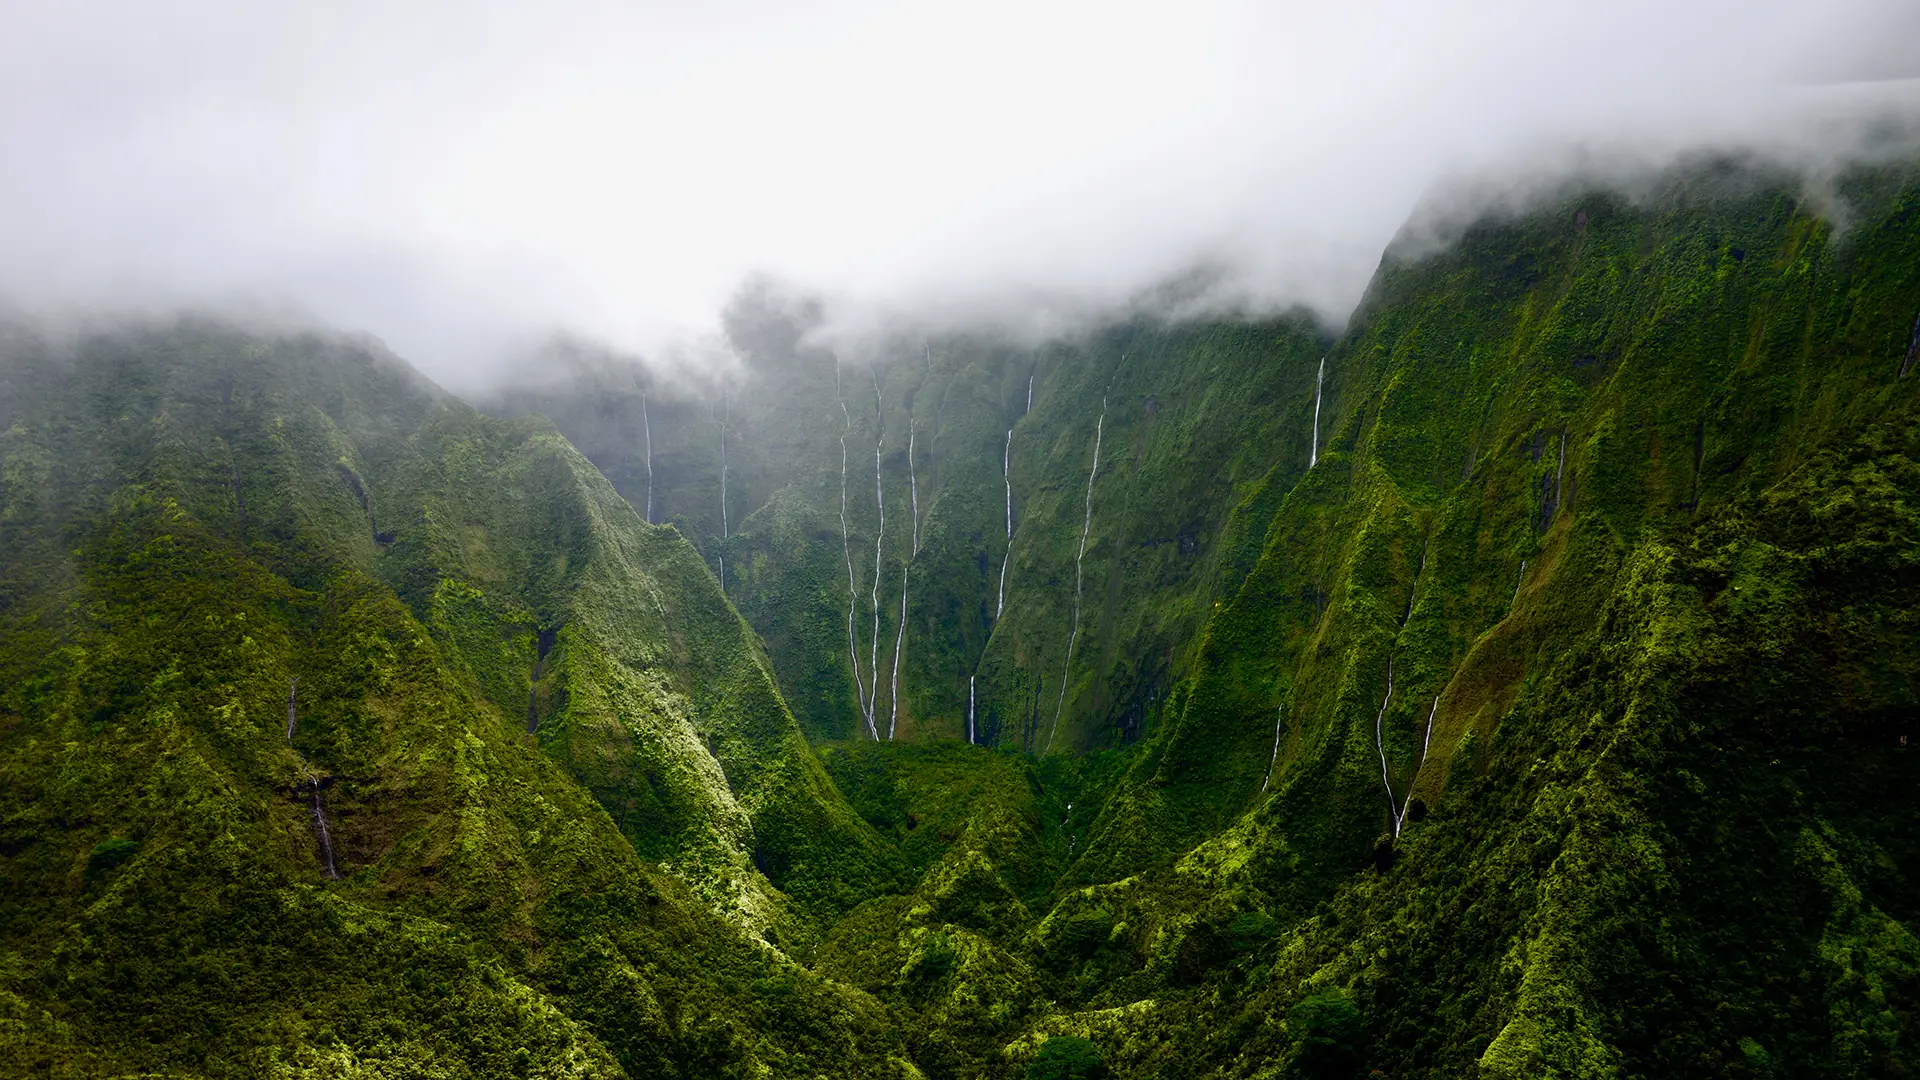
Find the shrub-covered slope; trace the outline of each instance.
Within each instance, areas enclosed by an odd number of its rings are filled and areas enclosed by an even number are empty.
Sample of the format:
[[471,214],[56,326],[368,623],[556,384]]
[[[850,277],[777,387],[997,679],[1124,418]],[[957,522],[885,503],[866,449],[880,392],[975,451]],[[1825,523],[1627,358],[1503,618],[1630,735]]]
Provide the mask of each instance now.
[[1847,176],[1845,230],[1776,178],[1736,170],[1685,174],[1639,203],[1596,194],[1523,219],[1481,222],[1445,251],[1385,263],[1366,304],[1328,358],[1318,463],[1251,488],[1227,523],[1261,522],[1250,567],[1203,625],[1189,668],[1140,744],[1067,775],[1059,752],[972,797],[957,820],[943,757],[901,746],[835,750],[828,762],[870,821],[947,821],[936,860],[912,897],[871,901],[832,931],[819,966],[889,1002],[930,1075],[1018,1075],[1086,1052],[1126,1076],[1899,1076],[1916,1069],[1915,796],[1920,594],[1920,384],[1909,359],[1920,296],[1920,182],[1890,169]]
[[189,321],[52,342],[15,330],[6,343],[0,470],[0,921],[1,1070],[18,1075],[94,1075],[153,1070],[191,1075],[706,1075],[757,1068],[872,1076],[892,1046],[869,1002],[814,980],[756,939],[803,947],[817,922],[894,883],[899,857],[844,803],[783,706],[758,647],[692,551],[668,529],[649,528],[550,427],[486,420],[375,350],[312,337],[269,339]]
[[1908,171],[1848,175],[1844,231],[1773,178],[1741,172],[1688,173],[1640,204],[1594,195],[1521,220],[1482,222],[1445,252],[1384,264],[1367,302],[1327,361],[1328,440],[1316,465],[1282,495],[1254,569],[1207,625],[1193,669],[1100,811],[1046,922],[1083,910],[1114,928],[1074,981],[1085,1010],[1056,1013],[1008,1053],[1030,1054],[1040,1033],[1086,1035],[1129,1075],[1408,1075],[1459,1076],[1906,1075],[1916,1068],[1914,892],[1920,761],[1908,746],[1917,706],[1920,412],[1912,342],[1920,294],[1920,185]]

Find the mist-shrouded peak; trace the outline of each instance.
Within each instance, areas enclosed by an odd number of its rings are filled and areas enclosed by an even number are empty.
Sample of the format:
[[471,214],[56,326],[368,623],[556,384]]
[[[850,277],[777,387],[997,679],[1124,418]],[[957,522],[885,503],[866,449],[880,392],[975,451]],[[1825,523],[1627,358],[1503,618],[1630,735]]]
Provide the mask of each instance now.
[[30,1],[10,6],[0,56],[1,292],[28,307],[290,302],[326,321],[371,330],[453,386],[476,381],[501,353],[561,331],[660,356],[671,342],[715,340],[738,284],[761,272],[823,298],[814,320],[848,338],[903,322],[941,331],[989,324],[1033,337],[1063,332],[1207,266],[1214,309],[1261,312],[1303,304],[1337,323],[1358,299],[1384,247],[1439,177],[1469,177],[1527,191],[1526,175],[1662,163],[1699,147],[1752,146],[1807,162],[1873,148],[1877,135],[1825,121],[1825,109],[1912,116],[1916,16],[1891,0],[1571,4],[990,4],[943,10],[864,3],[672,5],[342,4],[293,9],[201,0],[139,7]]

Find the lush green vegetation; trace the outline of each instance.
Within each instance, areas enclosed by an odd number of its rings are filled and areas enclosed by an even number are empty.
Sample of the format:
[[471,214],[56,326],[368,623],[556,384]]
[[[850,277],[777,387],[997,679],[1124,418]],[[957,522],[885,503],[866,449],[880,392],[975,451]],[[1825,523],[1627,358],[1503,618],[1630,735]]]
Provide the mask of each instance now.
[[[1920,372],[1903,373],[1920,307],[1920,179],[1905,169],[1855,170],[1836,185],[1847,215],[1816,213],[1784,178],[1719,165],[1682,173],[1639,202],[1593,193],[1522,218],[1482,221],[1443,251],[1390,258],[1337,342],[1303,322],[1119,326],[1030,352],[972,339],[897,342],[858,364],[805,344],[809,311],[761,294],[730,313],[744,374],[705,396],[590,359],[479,414],[372,347],[316,337],[263,337],[197,320],[47,339],[17,328],[0,345],[0,1071],[0,1075],[1189,1077],[1886,1077],[1920,1072],[1920,839]],[[1327,356],[1318,447],[1310,439],[1320,357]],[[725,525],[717,450],[729,438]],[[1006,454],[1017,528],[1006,541]]]

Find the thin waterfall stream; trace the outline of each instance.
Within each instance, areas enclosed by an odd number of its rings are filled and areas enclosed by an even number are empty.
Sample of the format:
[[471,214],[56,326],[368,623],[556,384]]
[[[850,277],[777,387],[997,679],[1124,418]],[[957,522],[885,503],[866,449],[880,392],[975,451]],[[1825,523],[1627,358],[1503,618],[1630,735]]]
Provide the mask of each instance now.
[[1401,820],[1400,812],[1396,805],[1389,778],[1387,761],[1384,751],[1383,722],[1393,691],[1393,660],[1390,656],[1387,671],[1387,684],[1386,693],[1376,720],[1376,747],[1379,754],[1386,797],[1392,822],[1393,837],[1397,838],[1400,832]]
[[1320,414],[1325,362],[1324,355],[1319,364],[1316,380],[1316,387],[1312,428],[1312,440],[1310,448],[1310,469],[1317,465],[1318,425]]
[[1430,536],[1423,538],[1423,545],[1420,563],[1410,588],[1410,594],[1404,611],[1399,624],[1404,627],[1409,620],[1417,599],[1419,582],[1423,576],[1430,548]]
[[643,393],[642,400],[643,430],[645,449],[645,461],[647,476],[647,494],[645,512],[645,520],[650,524],[654,524],[654,475],[651,463],[651,448],[650,425],[647,406],[647,395]]
[[325,815],[320,793],[320,783],[316,778],[311,784],[311,812],[315,833],[321,849],[326,877],[331,880],[339,880],[341,876],[336,868],[335,857],[329,828]]
[[917,488],[917,474],[915,465],[916,425],[915,419],[910,415],[908,456],[910,487],[910,506],[913,522],[911,555],[916,557],[921,546],[920,535],[920,516],[918,511]]
[[1564,472],[1567,437],[1564,431],[1560,434],[1558,461],[1553,492],[1553,516],[1556,516],[1565,503],[1562,484]]
[[1410,809],[1413,793],[1413,783],[1424,764],[1430,744],[1433,725],[1440,695],[1436,695],[1431,706],[1423,740],[1420,758],[1416,764],[1413,777],[1409,779],[1408,789],[1399,816],[1399,821],[1404,822]]
[[878,648],[880,625],[880,584],[885,527],[884,497],[881,468],[882,450],[884,439],[884,418],[881,407],[881,398],[876,366],[872,374],[874,383],[876,410],[876,438],[874,448],[876,505],[878,518],[871,596],[872,614],[871,654],[869,669],[873,677],[865,712],[874,736],[877,741]]
[[902,576],[901,612],[897,628],[896,643],[894,652],[890,704],[890,717],[888,739],[892,740],[895,736],[898,716],[899,681],[908,603],[908,564],[903,561]]
[[1262,794],[1268,789],[1274,769],[1277,764],[1277,755],[1281,740],[1285,717],[1284,707],[1277,711],[1274,741],[1268,769],[1261,788]]
[[896,731],[898,714],[899,680],[908,610],[909,589],[908,574],[911,559],[917,555],[920,548],[919,519],[917,504],[917,479],[914,461],[916,424],[910,414],[908,458],[912,515],[913,519],[912,542],[910,557],[902,566],[901,612],[897,630],[890,704],[889,740],[893,739]]
[[836,360],[836,392],[843,415],[845,427],[840,439],[842,454],[840,517],[843,541],[843,550],[848,574],[849,599],[847,633],[851,668],[856,682],[856,705],[861,709],[871,737],[877,741],[878,735],[874,718],[865,705],[866,695],[858,659],[857,642],[854,619],[857,606],[857,582],[851,557],[849,529],[847,518],[848,437],[852,432],[850,416],[843,394],[839,364]]
[[975,694],[975,676],[970,674],[969,679],[968,728],[968,741],[970,745],[976,745],[975,712],[976,699]]
[[1050,753],[1064,709],[1064,703],[1070,680],[1071,665],[1080,625],[1083,588],[1082,566],[1091,524],[1091,500],[1098,469],[1107,400],[1103,395],[1102,410],[1096,424],[1096,439],[1086,492],[1082,536],[1076,556],[1076,587],[1073,612],[1073,622],[1063,672],[1062,684],[1054,722],[1051,727],[1046,752]]
[[[310,812],[314,831],[321,853],[325,877],[329,880],[340,880],[329,826],[325,814],[321,794],[322,780],[314,773],[306,755],[295,748],[302,765],[303,781],[296,790],[304,787],[309,795]],[[296,698],[298,677],[290,680],[286,729],[286,739],[290,745],[297,729],[297,707]]]
[[1003,553],[1002,569],[1000,574],[995,616],[996,623],[1003,613],[1007,570],[1011,556],[1011,541],[1013,533],[1010,473],[1010,451],[1013,432],[1011,426],[1006,434],[1005,447],[1003,454],[1003,480],[1005,487],[1006,513],[1006,547]]

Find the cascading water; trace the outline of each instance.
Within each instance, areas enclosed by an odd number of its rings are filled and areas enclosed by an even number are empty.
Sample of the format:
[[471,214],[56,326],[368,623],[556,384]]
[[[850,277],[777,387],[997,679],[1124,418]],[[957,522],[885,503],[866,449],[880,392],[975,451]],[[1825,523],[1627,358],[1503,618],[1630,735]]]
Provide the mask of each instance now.
[[1310,469],[1317,465],[1318,424],[1321,408],[1321,401],[1324,376],[1325,357],[1320,361],[1316,380],[1316,387],[1312,431],[1312,441],[1310,449]]
[[333,880],[339,880],[341,876],[337,870],[333,846],[320,795],[320,784],[317,778],[310,781],[311,814],[315,833],[321,850],[326,878]]
[[1390,656],[1387,671],[1387,683],[1386,694],[1376,720],[1376,747],[1380,757],[1383,781],[1392,824],[1393,836],[1397,838],[1400,832],[1401,820],[1400,812],[1396,806],[1390,783],[1387,762],[1384,751],[1383,725],[1384,715],[1390,702],[1393,690],[1393,661]]
[[970,675],[969,680],[968,729],[968,741],[970,745],[976,745],[975,712],[976,703],[975,692],[976,676]]
[[856,704],[861,710],[871,737],[878,741],[877,726],[865,703],[867,696],[858,659],[857,642],[854,619],[857,606],[857,583],[852,562],[847,514],[848,437],[852,433],[850,415],[843,395],[839,366],[836,360],[836,390],[845,425],[840,441],[842,452],[842,464],[840,510],[844,555],[848,574],[849,588],[849,602],[847,630],[851,669],[856,682]]
[[876,366],[873,373],[876,407],[876,439],[874,448],[876,503],[878,522],[871,597],[872,615],[871,653],[869,670],[874,674],[869,698],[864,710],[877,740],[875,724],[877,713],[878,675],[878,647],[880,623],[879,591],[885,529],[885,516],[881,466],[882,448],[884,440],[884,423]]
[[1285,716],[1284,708],[1277,711],[1275,733],[1272,752],[1270,756],[1269,768],[1263,782],[1261,790],[1263,794],[1268,788],[1274,769],[1277,764],[1277,755],[1281,740]]
[[650,524],[654,523],[654,477],[651,465],[651,450],[650,423],[647,406],[647,395],[643,394],[642,402],[643,428],[645,448],[645,460],[647,475],[647,495],[645,513],[645,520]]
[[[1415,779],[1424,763],[1430,744],[1433,724],[1440,696],[1436,695],[1430,710],[1422,745],[1421,754],[1414,771]],[[1413,796],[1413,783],[1410,779],[1408,790],[1402,804],[1396,825],[1396,835],[1397,837],[1399,824],[1404,823],[1407,818]]]
[[1554,491],[1554,512],[1556,517],[1559,509],[1563,507],[1565,502],[1562,484],[1564,472],[1567,437],[1564,430],[1560,436],[1558,462],[1556,473]]
[[1527,560],[1523,559],[1520,565],[1518,578],[1513,596],[1510,602],[1510,612],[1516,603],[1523,584],[1525,572],[1527,565]]
[[915,465],[916,425],[914,418],[910,415],[908,458],[910,486],[911,510],[913,521],[913,528],[911,554],[916,557],[921,546],[920,535],[920,516],[918,511],[917,490],[917,473]]
[[996,623],[1004,612],[1005,585],[1008,566],[1011,558],[1011,540],[1013,533],[1010,474],[1010,451],[1013,432],[1010,427],[1007,433],[1003,455],[1003,480],[1005,487],[1006,511],[1006,548],[1003,554],[1002,570],[1000,574],[995,616]]
[[[909,595],[909,561],[903,561],[902,570],[901,610],[897,629],[890,700],[889,741],[894,738],[897,726],[900,670],[904,645],[904,633],[907,619]],[[911,557],[916,557],[920,548],[919,519],[917,504],[917,478],[914,464],[915,444],[915,423],[910,414],[908,457],[913,528]]]
[[1404,611],[1399,624],[1404,627],[1410,618],[1418,593],[1418,585],[1423,576],[1430,546],[1430,537],[1423,539],[1423,545],[1420,563],[1410,588],[1410,594]]
[[1107,400],[1103,397],[1102,411],[1096,424],[1096,439],[1086,492],[1082,536],[1076,556],[1076,588],[1073,612],[1073,623],[1063,673],[1061,689],[1054,722],[1051,727],[1046,752],[1050,753],[1064,708],[1074,650],[1080,623],[1083,588],[1082,566],[1091,524],[1091,499],[1097,474]]
[[896,645],[894,654],[890,702],[889,741],[894,738],[897,725],[900,669],[907,615],[908,596],[907,592],[908,564],[903,561],[902,572],[901,613],[897,628]]
[[[341,876],[337,870],[331,837],[320,796],[321,781],[314,774],[305,755],[296,750],[301,762],[304,783],[300,786],[310,791],[310,809],[315,835],[321,851],[325,876],[330,880],[339,880]],[[297,712],[296,697],[298,677],[290,679],[287,709],[286,737],[289,744],[297,731]]]

